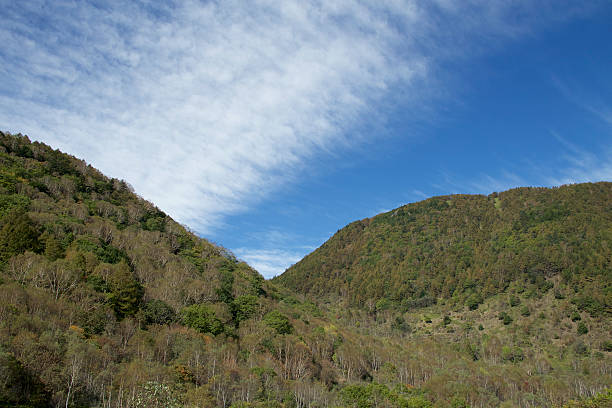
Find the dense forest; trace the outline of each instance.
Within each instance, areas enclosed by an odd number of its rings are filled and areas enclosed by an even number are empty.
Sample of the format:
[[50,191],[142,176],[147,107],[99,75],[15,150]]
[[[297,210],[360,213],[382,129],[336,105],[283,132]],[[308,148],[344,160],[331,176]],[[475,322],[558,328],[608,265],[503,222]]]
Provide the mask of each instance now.
[[485,299],[497,294],[520,289],[535,297],[552,289],[556,280],[555,292],[569,296],[578,310],[587,312],[592,316],[610,316],[612,310],[612,183],[602,182],[562,186],[558,188],[519,188],[487,196],[475,195],[457,195],[438,197],[407,205],[377,216],[352,223],[339,231],[318,249],[290,268],[275,281],[298,292],[345,301],[349,304],[373,310],[378,302],[389,303],[402,310],[433,304],[442,299],[474,309]]
[[605,183],[572,186],[551,190],[520,189],[487,197],[453,196],[429,200],[350,225],[275,282],[269,282],[222,247],[200,238],[134,193],[126,182],[108,178],[84,162],[23,136],[0,133],[0,407],[202,407],[239,408],[392,407],[533,407],[538,406],[607,407],[612,401],[612,378],[610,326],[611,186]]

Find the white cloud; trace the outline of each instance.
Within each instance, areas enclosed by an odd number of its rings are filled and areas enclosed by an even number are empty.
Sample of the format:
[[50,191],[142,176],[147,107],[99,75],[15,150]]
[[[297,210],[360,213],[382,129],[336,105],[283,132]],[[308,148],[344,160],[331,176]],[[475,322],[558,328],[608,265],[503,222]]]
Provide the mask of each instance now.
[[[545,181],[550,185],[557,185],[586,182],[612,181],[612,147],[607,146],[596,152],[592,152],[582,149],[566,140],[559,135],[555,134],[556,139],[564,146],[565,152],[560,158],[567,165],[562,167],[556,174],[549,174]],[[607,121],[604,117],[602,120]]]
[[268,279],[278,275],[300,260],[309,252],[313,249],[300,251],[289,251],[274,249],[261,249],[239,248],[234,251],[238,259],[242,259]]
[[612,148],[606,145],[602,146],[596,151],[589,151],[579,147],[553,132],[550,144],[554,157],[542,158],[538,161],[526,159],[522,162],[513,164],[511,170],[503,169],[495,174],[483,174],[467,179],[461,179],[444,172],[440,173],[441,182],[431,185],[440,194],[464,194],[468,193],[488,195],[493,192],[499,192],[518,187],[549,187],[569,184],[589,182],[612,181]]
[[[428,2],[393,0],[378,2],[342,1],[265,1],[180,2],[167,6],[121,2],[108,5],[57,0],[50,2],[14,2],[3,6],[0,33],[0,128],[22,132],[86,159],[107,174],[128,180],[138,192],[174,217],[203,234],[220,225],[224,216],[244,209],[288,181],[299,169],[317,162],[315,157],[360,143],[357,126],[385,114],[376,106],[394,95],[402,95],[402,103],[422,102],[431,91],[432,75],[441,59],[468,55],[471,42],[486,44],[489,37],[512,37],[522,34],[547,8],[530,6],[528,2]],[[271,264],[280,265],[272,253],[252,254],[243,253],[265,269]]]

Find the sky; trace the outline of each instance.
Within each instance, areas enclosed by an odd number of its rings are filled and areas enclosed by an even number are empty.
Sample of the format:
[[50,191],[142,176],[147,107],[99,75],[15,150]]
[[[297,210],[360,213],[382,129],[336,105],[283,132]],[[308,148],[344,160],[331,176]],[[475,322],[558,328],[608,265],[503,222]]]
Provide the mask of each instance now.
[[433,196],[460,193],[486,194],[520,186],[548,186],[591,181],[612,181],[612,1],[381,0],[376,2],[339,0],[129,2],[109,1],[0,1],[0,129],[29,136],[87,161],[110,177],[125,179],[142,196],[201,236],[227,248],[268,278],[280,274],[348,223]]

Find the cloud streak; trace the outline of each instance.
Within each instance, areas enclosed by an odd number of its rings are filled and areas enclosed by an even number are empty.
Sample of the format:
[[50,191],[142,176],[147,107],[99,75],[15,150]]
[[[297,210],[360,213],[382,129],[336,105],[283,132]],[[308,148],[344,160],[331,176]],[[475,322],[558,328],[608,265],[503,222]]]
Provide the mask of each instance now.
[[444,59],[468,52],[469,44],[491,38],[520,36],[545,7],[533,8],[526,3],[488,2],[426,2],[393,0],[381,2],[255,1],[247,4],[231,0],[220,2],[183,1],[162,6],[153,3],[39,2],[11,2],[3,6],[0,28],[0,127],[20,132],[86,159],[107,174],[128,180],[141,195],[204,235],[221,224],[224,216],[240,211],[274,191],[321,156],[359,144],[368,135],[359,135],[359,126],[385,114],[377,106],[397,94],[404,104],[423,102],[432,91],[433,74]]
[[[263,249],[239,248],[234,251],[238,258],[243,260],[262,274],[265,278],[271,278],[278,275],[294,264],[301,260],[308,251],[297,251],[273,249]],[[314,247],[309,250],[312,251]]]

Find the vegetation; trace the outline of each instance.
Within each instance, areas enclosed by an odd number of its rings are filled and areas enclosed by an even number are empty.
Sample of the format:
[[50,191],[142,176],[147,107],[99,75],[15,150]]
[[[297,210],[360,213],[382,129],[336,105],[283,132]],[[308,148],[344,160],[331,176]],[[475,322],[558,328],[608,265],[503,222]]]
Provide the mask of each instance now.
[[[226,250],[192,234],[154,206],[135,195],[125,181],[107,178],[84,162],[20,135],[0,134],[0,406],[35,407],[271,407],[282,408],[329,407],[383,407],[582,406],[606,406],[610,393],[595,396],[611,384],[609,305],[607,241],[597,241],[607,232],[583,227],[585,241],[579,250],[567,243],[566,251],[583,251],[591,257],[584,264],[600,266],[600,275],[580,269],[531,277],[529,270],[519,273],[502,290],[484,291],[473,267],[471,282],[449,273],[461,289],[448,298],[434,286],[404,301],[393,298],[394,285],[386,283],[389,294],[349,303],[311,299],[268,281]],[[409,282],[433,282],[434,272]],[[591,216],[605,230],[605,213]],[[345,283],[336,293],[348,295],[352,289]],[[592,189],[594,202],[600,199],[593,184],[581,188]],[[503,313],[511,320],[497,320]],[[425,227],[434,232],[436,223]],[[596,275],[600,283],[588,281]]]
[[602,182],[563,186],[558,188],[519,188],[488,196],[472,195],[458,195],[433,198],[350,224],[338,232],[318,249],[290,268],[274,281],[294,290],[317,297],[343,301],[347,304],[372,310],[383,299],[393,304],[396,309],[405,311],[429,306],[441,300],[446,300],[457,306],[464,305],[473,311],[487,298],[502,293],[509,293],[509,307],[520,305],[519,295],[536,296],[553,288],[555,279],[560,278],[554,292],[559,296],[569,296],[578,309],[594,316],[609,316],[612,312],[612,183]]

